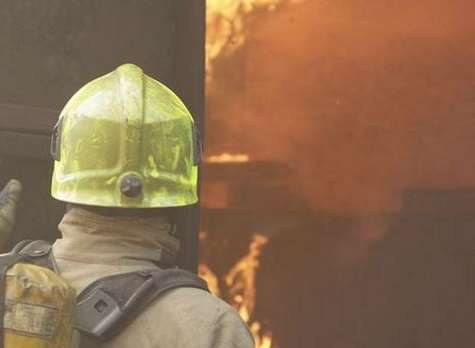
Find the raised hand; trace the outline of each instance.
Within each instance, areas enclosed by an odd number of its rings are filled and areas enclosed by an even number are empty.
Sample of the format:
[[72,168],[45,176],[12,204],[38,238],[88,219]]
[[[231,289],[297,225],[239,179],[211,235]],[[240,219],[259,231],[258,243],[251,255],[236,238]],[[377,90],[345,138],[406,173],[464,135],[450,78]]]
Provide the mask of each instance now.
[[19,201],[22,190],[22,184],[17,180],[13,179],[8,182],[0,193],[0,250],[3,250],[11,235],[15,222],[16,211],[17,205]]

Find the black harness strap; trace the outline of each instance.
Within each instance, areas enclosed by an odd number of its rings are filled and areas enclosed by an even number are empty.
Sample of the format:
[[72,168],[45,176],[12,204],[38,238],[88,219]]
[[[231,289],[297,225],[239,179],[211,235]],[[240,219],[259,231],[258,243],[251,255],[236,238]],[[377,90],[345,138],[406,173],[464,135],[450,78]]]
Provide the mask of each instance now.
[[[103,341],[111,338],[118,334],[122,328],[129,324],[148,304],[167,291],[173,289],[181,287],[190,287],[209,291],[206,282],[193,273],[179,269],[164,269],[158,268],[154,269],[115,275],[99,279],[91,284],[78,295],[75,317],[76,328],[86,335],[87,348],[97,346],[97,342]],[[15,264],[21,262],[30,263],[56,271],[54,259],[51,249],[51,244],[45,241],[32,241],[28,240],[18,243],[10,253],[0,255],[0,348],[4,348],[4,331],[3,322],[5,307],[6,274],[9,268]]]
[[115,336],[143,310],[145,306],[165,292],[172,289],[182,287],[191,287],[209,291],[206,282],[194,274],[180,269],[154,269],[152,270],[114,275],[100,279],[90,285],[79,294],[76,315],[76,325],[79,330],[97,340],[107,340]]

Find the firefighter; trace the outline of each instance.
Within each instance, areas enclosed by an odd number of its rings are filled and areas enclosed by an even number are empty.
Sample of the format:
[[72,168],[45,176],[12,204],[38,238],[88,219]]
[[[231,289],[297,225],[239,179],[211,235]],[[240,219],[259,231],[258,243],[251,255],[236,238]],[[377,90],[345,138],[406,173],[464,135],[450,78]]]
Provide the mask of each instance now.
[[[59,226],[62,237],[53,244],[52,252],[54,256],[56,271],[80,293],[98,279],[123,273],[136,272],[174,265],[181,244],[175,229],[176,209],[197,203],[197,167],[200,151],[193,119],[182,101],[166,86],[144,74],[140,67],[130,64],[126,64],[84,86],[67,103],[53,132],[51,152],[56,161],[52,181],[52,197],[67,203],[66,212]],[[254,347],[253,339],[244,323],[234,309],[204,290],[191,287],[180,287],[166,292],[149,304],[110,340],[98,343],[81,334],[77,344],[82,348],[102,347],[106,348],[207,348]]]
[[22,191],[22,187],[21,183],[17,180],[13,179],[8,182],[0,193],[0,250],[4,248],[10,238],[11,233],[14,225],[17,204],[19,200]]

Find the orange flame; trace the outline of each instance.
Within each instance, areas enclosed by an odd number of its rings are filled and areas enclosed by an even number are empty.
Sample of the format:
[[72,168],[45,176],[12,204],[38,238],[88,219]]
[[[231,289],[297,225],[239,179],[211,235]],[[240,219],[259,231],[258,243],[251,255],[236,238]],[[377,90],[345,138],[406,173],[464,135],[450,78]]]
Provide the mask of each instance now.
[[206,59],[206,63],[207,79],[209,83],[212,76],[212,65],[214,60],[220,56],[233,53],[245,43],[246,39],[246,35],[244,25],[244,16],[258,9],[263,8],[272,11],[276,9],[278,5],[285,2],[290,3],[295,3],[304,1],[306,0],[207,0],[207,12]]
[[201,278],[205,279],[207,282],[209,290],[215,295],[219,297],[221,297],[221,293],[219,285],[219,281],[217,277],[206,264],[202,263],[200,263],[198,268],[198,272]]
[[[228,301],[239,313],[243,320],[247,323],[255,341],[256,348],[272,348],[272,333],[268,332],[262,333],[261,323],[257,321],[253,321],[252,316],[254,311],[256,298],[256,277],[259,266],[259,258],[265,245],[268,243],[268,237],[257,233],[250,244],[248,253],[235,264],[224,277],[224,282],[227,287],[230,297]],[[211,290],[215,295],[219,296],[222,292],[219,286],[219,282],[216,276],[207,265],[202,263],[199,268],[199,273],[201,277],[208,281]]]

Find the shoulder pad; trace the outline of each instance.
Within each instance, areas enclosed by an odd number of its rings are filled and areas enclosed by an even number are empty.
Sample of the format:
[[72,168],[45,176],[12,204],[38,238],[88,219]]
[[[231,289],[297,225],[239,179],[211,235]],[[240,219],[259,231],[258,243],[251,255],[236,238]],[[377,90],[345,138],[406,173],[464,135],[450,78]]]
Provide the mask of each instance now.
[[40,240],[36,241],[33,241],[24,246],[18,253],[23,256],[29,257],[30,258],[34,258],[47,256],[50,252],[52,247],[50,243],[46,241]]
[[24,262],[33,264],[53,270],[55,269],[51,251],[52,247],[50,243],[46,241],[39,240],[37,241],[25,240],[20,242],[8,253],[0,255],[0,275],[6,272],[7,269],[17,263]]

